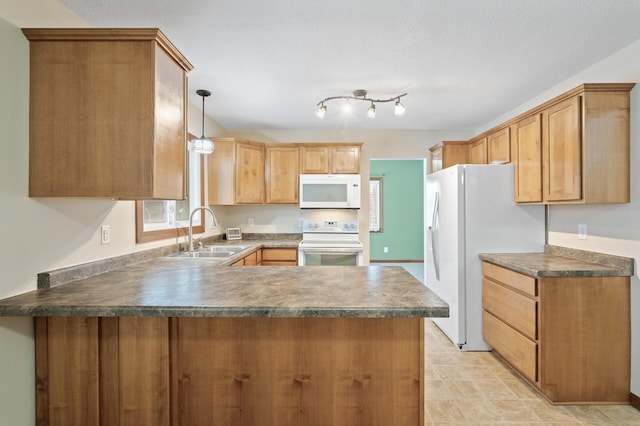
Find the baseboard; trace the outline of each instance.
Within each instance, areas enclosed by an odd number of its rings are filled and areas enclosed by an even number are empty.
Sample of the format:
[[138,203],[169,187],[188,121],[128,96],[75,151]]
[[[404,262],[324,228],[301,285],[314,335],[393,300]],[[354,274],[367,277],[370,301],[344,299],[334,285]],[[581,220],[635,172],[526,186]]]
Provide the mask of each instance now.
[[640,410],[640,397],[632,393],[630,393],[629,396],[630,405],[639,410]]
[[407,260],[397,260],[393,259],[395,260],[371,260],[368,262],[373,263],[424,263],[424,261],[419,259]]

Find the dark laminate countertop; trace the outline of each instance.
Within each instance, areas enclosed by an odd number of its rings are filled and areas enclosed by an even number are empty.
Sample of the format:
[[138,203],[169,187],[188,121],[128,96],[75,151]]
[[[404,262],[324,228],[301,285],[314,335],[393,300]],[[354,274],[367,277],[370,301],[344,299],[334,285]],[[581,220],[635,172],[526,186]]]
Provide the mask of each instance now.
[[[0,316],[143,316],[224,317],[439,317],[448,316],[448,305],[401,267],[382,266],[360,267],[337,266],[285,267],[267,267],[259,266],[235,267],[223,266],[215,260],[168,257],[159,257],[93,276],[0,300]],[[287,246],[289,245],[259,242],[259,246]]]
[[634,272],[634,262],[632,258],[623,257],[548,245],[543,253],[483,253],[479,255],[482,260],[531,276],[538,277],[605,276],[632,276]]

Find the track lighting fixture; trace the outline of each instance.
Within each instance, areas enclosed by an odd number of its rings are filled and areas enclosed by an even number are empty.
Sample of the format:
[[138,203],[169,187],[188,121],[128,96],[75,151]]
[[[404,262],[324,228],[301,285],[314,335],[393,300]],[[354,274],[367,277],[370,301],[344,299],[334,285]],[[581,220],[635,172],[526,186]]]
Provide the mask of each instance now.
[[351,99],[366,101],[371,102],[371,106],[368,108],[367,115],[370,118],[375,118],[376,112],[376,108],[375,103],[382,103],[395,101],[395,114],[400,115],[404,113],[405,109],[404,105],[400,102],[400,98],[408,95],[406,93],[387,99],[373,99],[367,97],[367,91],[362,89],[352,91],[353,96],[337,96],[329,97],[317,103],[318,108],[317,113],[318,117],[322,118],[326,115],[327,107],[324,102],[336,99],[347,99],[347,101]]
[[189,150],[196,153],[205,154],[213,154],[215,147],[213,141],[205,137],[204,130],[204,106],[205,98],[211,95],[211,91],[200,89],[195,92],[202,97],[203,106],[202,104],[202,135],[200,138],[189,141]]

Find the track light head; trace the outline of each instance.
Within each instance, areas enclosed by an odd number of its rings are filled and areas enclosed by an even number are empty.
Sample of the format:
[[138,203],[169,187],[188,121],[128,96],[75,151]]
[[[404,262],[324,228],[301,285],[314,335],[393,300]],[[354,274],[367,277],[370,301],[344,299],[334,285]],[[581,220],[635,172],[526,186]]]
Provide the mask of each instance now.
[[404,105],[400,102],[400,97],[396,98],[395,107],[395,113],[396,115],[400,115],[404,114],[405,110],[405,109]]
[[367,116],[370,118],[375,118],[376,112],[376,108],[374,103],[372,102],[370,107],[369,108],[367,112]]
[[319,109],[316,112],[319,118],[324,118],[325,114],[326,116],[327,107],[326,107],[323,102]]

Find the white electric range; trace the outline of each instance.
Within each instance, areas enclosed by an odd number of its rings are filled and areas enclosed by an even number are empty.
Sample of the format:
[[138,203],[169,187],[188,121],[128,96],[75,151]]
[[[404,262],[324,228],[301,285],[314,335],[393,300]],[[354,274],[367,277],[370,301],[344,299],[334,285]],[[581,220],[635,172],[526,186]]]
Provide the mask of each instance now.
[[358,240],[359,228],[357,220],[302,220],[303,236],[298,248],[298,266],[363,266],[363,244]]

